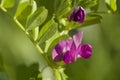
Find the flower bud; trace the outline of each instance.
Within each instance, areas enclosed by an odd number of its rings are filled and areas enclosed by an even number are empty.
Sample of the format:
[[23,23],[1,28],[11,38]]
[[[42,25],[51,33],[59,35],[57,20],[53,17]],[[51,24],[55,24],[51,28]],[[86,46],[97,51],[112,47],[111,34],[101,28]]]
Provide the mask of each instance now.
[[86,44],[81,47],[80,56],[83,58],[87,59],[91,57],[92,55],[92,46],[88,44]]
[[75,9],[74,10],[71,14],[68,19],[70,21],[80,22],[81,23],[85,21],[86,13],[84,9],[81,7],[79,6]]

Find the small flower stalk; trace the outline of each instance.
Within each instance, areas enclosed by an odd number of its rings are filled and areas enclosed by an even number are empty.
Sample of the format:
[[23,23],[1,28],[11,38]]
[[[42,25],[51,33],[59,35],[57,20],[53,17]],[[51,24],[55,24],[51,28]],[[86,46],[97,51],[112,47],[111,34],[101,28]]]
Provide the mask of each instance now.
[[78,6],[78,7],[74,9],[72,13],[70,15],[68,19],[69,21],[73,21],[77,22],[82,23],[84,22],[86,17],[86,13],[84,9],[80,6]]
[[91,57],[92,53],[92,46],[89,44],[82,45],[84,44],[82,44],[82,40],[83,32],[81,31],[79,32],[72,36],[74,37],[72,39],[64,40],[58,43],[55,47],[52,52],[52,57],[55,62],[63,61],[67,64],[72,63],[70,62],[75,62],[78,58],[82,58],[87,59]]

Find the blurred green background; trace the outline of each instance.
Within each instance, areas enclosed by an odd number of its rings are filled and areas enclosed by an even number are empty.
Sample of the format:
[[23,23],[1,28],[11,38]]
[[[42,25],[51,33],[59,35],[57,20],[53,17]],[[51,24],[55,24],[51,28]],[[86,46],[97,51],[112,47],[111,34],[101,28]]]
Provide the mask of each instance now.
[[[66,68],[65,72],[69,77],[69,79],[67,80],[120,80],[120,16],[119,12],[120,8],[118,6],[118,12],[114,14],[103,14],[102,17],[103,17],[100,24],[92,25],[88,27],[80,28],[84,31],[83,42],[84,43],[90,43],[93,47],[93,55],[91,58],[91,59],[86,60],[82,59],[78,59],[77,62],[67,65]],[[8,18],[0,9],[0,80],[33,80],[37,78],[37,77],[39,66],[43,66],[38,64],[41,63],[45,63],[39,59],[42,58],[37,51],[34,46],[22,31],[14,24],[10,18]],[[102,8],[101,8],[102,10],[104,9]]]
[[91,27],[87,27],[83,28],[84,34],[83,38],[84,36],[83,43],[89,42],[93,47],[93,55],[91,59],[86,60],[80,59],[75,63],[73,63],[67,66],[66,70],[66,74],[67,72],[69,76],[71,76],[70,80],[103,80],[120,80],[120,21],[120,15],[118,14],[113,14],[115,15],[109,14],[111,15],[106,14],[108,15],[103,15],[103,20],[102,18],[101,24],[97,25],[92,25]]

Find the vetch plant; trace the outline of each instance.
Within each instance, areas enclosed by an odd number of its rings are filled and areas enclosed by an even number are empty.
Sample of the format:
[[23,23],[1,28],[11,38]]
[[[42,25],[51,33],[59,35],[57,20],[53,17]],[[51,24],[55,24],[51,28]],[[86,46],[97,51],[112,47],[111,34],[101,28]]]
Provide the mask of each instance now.
[[[100,13],[104,13],[99,11],[98,10],[99,1],[97,0],[17,0],[19,1],[13,0],[0,0],[1,1],[0,6],[0,13],[5,14],[5,16],[10,18],[11,19],[11,23],[15,23],[24,33],[30,40],[43,58],[40,59],[41,61],[39,68],[39,75],[40,75],[36,80],[39,78],[43,80],[67,80],[67,79],[72,76],[66,76],[68,75],[64,73],[65,68],[68,68],[64,66],[70,64],[68,63],[76,62],[77,59],[82,58],[87,59],[91,57],[92,55],[92,46],[89,44],[82,44],[82,41],[83,31],[80,30],[80,28],[91,25],[100,23],[100,21],[102,18],[100,14]],[[113,4],[110,4],[111,0],[104,0],[107,4],[109,12],[113,12],[113,13],[117,10],[115,0]],[[60,65],[62,64],[58,62],[62,62],[62,61],[66,64]],[[12,80],[14,79],[9,79]]]

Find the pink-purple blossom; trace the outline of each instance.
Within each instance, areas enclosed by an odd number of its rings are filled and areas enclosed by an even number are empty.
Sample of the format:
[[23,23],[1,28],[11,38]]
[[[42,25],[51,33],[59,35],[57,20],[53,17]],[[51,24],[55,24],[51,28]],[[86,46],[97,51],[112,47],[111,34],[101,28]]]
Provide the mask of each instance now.
[[72,39],[64,40],[58,43],[55,47],[52,52],[52,57],[55,62],[63,61],[67,64],[73,62],[75,62],[78,58],[82,58],[87,59],[91,57],[92,53],[92,46],[89,44],[82,45],[84,44],[82,44],[82,40],[83,32],[81,31],[79,32],[72,36],[74,37]]
[[78,6],[78,7],[74,9],[72,13],[70,15],[68,19],[70,21],[80,22],[81,23],[85,21],[86,13],[84,9],[80,6]]

